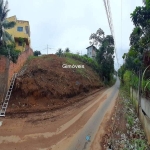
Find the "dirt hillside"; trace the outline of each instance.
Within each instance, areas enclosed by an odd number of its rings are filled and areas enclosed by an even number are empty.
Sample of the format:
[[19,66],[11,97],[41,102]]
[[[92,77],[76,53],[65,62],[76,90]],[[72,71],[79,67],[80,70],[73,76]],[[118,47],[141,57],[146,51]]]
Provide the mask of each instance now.
[[[100,80],[98,75],[89,67],[83,63],[73,59],[65,57],[62,58],[55,55],[49,55],[45,56],[41,56],[37,58],[33,58],[27,61],[27,62],[19,73],[15,83],[11,98],[9,103],[9,107],[7,112],[30,112],[48,110],[58,109],[75,102],[80,99],[80,95],[82,96],[89,92],[102,87],[102,84]],[[84,65],[85,68],[62,68],[62,64],[73,64]]]

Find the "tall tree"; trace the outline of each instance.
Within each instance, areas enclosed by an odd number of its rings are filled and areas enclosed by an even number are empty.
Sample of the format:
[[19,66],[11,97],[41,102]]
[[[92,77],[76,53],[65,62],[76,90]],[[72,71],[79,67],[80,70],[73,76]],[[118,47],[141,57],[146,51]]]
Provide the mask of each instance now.
[[102,45],[101,46],[97,52],[96,59],[98,63],[100,66],[100,74],[102,78],[105,78],[103,79],[109,82],[110,81],[112,76],[114,72],[114,40],[112,36],[110,35],[105,36],[107,37],[103,37]]
[[93,45],[97,47],[98,49],[100,47],[104,38],[104,31],[100,28],[99,28],[96,33],[92,33],[89,38],[90,42],[90,45]]
[[[144,72],[145,68],[149,65],[150,61],[150,19],[150,0],[146,0],[144,1],[145,5],[143,6],[136,7],[134,11],[131,14],[131,18],[135,27],[134,28],[130,36],[130,48],[128,52],[129,53],[124,54],[123,57],[125,63],[124,64],[120,69],[119,72],[122,77],[120,78],[122,78],[125,71],[129,70],[135,73],[137,78],[135,78],[136,85],[135,83],[131,83],[134,88],[139,88],[139,92],[140,91],[141,83],[139,82],[141,77],[141,72]],[[149,77],[150,71],[149,67],[145,73],[143,80],[145,80],[145,84],[146,83],[150,76]],[[150,93],[150,89],[147,88],[147,92],[148,90]],[[142,86],[144,86],[144,82],[142,82]],[[140,93],[138,94],[141,95]],[[140,100],[140,96],[139,97]]]
[[137,7],[136,8],[131,14],[131,18],[135,27],[132,32],[130,36],[130,46],[131,46],[128,53],[125,55],[124,56],[126,57],[122,57],[125,59],[125,65],[126,69],[137,71],[146,68],[147,64],[146,62],[145,64],[145,60],[146,54],[150,53],[149,52],[150,44],[150,7],[150,0],[146,0],[145,2],[145,6]]
[[0,46],[5,45],[9,42],[14,42],[13,38],[12,37],[6,30],[7,29],[11,28],[15,26],[15,22],[8,22],[6,19],[7,15],[9,11],[8,6],[8,1],[4,2],[4,0],[0,0]]

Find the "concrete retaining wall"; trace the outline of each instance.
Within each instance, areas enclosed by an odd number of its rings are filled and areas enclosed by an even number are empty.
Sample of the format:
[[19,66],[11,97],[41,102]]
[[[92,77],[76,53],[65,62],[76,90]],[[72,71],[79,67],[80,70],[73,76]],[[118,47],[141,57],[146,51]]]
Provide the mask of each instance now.
[[10,82],[12,77],[13,77],[13,74],[18,72],[22,67],[26,61],[29,56],[34,54],[32,49],[28,47],[25,51],[21,53],[21,54],[18,58],[17,63],[9,62],[8,58],[4,56],[0,55],[0,104],[2,103],[3,99],[5,96],[9,86],[10,86]]
[[[141,100],[141,106],[139,110],[139,118],[142,124],[144,130],[146,134],[148,141],[149,145],[150,143],[150,100],[146,100],[148,99],[142,97]],[[133,89],[131,89],[130,92],[132,100],[133,103],[136,109],[137,111],[138,109],[138,97],[139,99],[138,91],[137,91]]]
[[7,85],[6,82],[7,84],[8,70],[8,62],[6,57],[2,56],[0,56],[0,106],[3,100],[4,95],[6,94],[7,89]]

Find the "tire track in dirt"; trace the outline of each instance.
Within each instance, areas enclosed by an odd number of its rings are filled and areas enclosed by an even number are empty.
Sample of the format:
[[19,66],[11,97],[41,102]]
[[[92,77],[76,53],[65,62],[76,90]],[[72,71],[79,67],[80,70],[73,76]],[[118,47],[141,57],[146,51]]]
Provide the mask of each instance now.
[[[79,130],[74,136],[69,139],[66,140],[59,143],[59,147],[58,147],[56,149],[52,149],[55,150],[59,149],[64,150],[89,150],[91,149],[91,145],[94,140],[95,137],[101,123],[105,118],[104,117],[107,112],[109,109],[111,105],[115,100],[118,95],[118,90],[120,83],[118,79],[117,80],[114,86],[110,88],[106,95],[108,95],[106,100],[104,101],[90,118],[88,121],[81,130]],[[87,141],[87,136],[88,136],[90,140]],[[58,143],[57,145],[58,146]]]
[[[60,129],[58,129],[56,133],[47,132],[43,133],[32,134],[26,135],[22,138],[21,138],[18,136],[13,136],[1,137],[0,135],[0,141],[2,141],[5,143],[1,144],[2,147],[7,145],[11,143],[11,147],[14,145],[14,147],[16,142],[17,142],[17,147],[21,148],[26,142],[26,145],[30,145],[31,147],[35,145],[36,145],[37,141],[38,140],[42,141],[40,145],[41,148],[41,145],[44,149],[45,145],[50,146],[51,146],[55,144],[59,141],[60,141],[64,138],[64,134],[66,138],[70,136],[79,130],[88,120],[96,110],[99,106],[106,98],[106,90],[99,99],[95,101],[92,105],[89,106],[85,109],[83,111],[68,122],[60,127]],[[72,129],[76,129],[77,130],[72,130]],[[89,114],[91,115],[87,115],[87,113]],[[14,144],[12,142],[15,142]],[[48,143],[50,144],[45,144]],[[8,148],[6,149],[8,150]],[[51,142],[48,142],[49,141]],[[21,144],[22,143],[24,144]]]
[[[91,112],[91,109],[92,111],[94,107],[95,109],[93,110],[96,110],[100,103],[106,99],[106,95],[104,96],[99,100],[103,100],[98,102],[97,101],[93,103],[93,105],[88,107],[79,114],[69,121],[63,125],[58,128],[56,132],[50,132],[40,133],[25,135],[22,139],[17,136],[13,135],[4,137],[0,136],[0,144],[4,142],[3,141],[7,142],[5,143],[9,142],[15,142],[15,143],[19,142],[23,142],[27,140],[28,138],[32,138],[35,139],[41,136],[43,136],[45,138],[49,138],[55,136],[53,135],[57,135],[63,132],[69,128],[73,126],[73,124],[80,122],[82,122],[80,121],[85,119],[83,119],[85,116],[85,114]],[[12,141],[11,140],[12,138]]]

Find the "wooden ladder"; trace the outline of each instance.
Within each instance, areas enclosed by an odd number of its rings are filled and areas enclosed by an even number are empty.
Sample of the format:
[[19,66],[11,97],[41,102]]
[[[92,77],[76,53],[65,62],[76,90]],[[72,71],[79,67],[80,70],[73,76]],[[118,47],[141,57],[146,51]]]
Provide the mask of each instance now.
[[17,78],[17,73],[15,73],[12,78],[11,81],[11,82],[10,86],[8,90],[5,98],[1,109],[0,112],[0,117],[5,116],[6,110],[8,106],[8,101],[9,103],[10,98],[13,88],[15,82],[16,76]]

